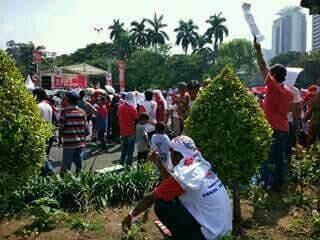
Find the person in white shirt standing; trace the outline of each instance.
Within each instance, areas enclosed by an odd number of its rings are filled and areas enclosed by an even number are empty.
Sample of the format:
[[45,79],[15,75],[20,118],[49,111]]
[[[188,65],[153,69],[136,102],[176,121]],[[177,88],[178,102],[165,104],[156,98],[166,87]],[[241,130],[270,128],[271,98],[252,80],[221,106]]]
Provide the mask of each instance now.
[[142,112],[146,112],[148,114],[149,118],[149,122],[146,126],[146,130],[150,139],[155,130],[155,125],[157,122],[156,120],[157,104],[153,99],[153,91],[151,90],[147,90],[145,93],[145,101],[143,102],[141,106]]
[[166,126],[163,122],[158,122],[155,127],[155,135],[154,133],[151,139],[151,145],[152,149],[160,155],[163,164],[170,172],[172,169],[172,165],[170,160],[169,162],[170,156],[170,140],[167,134],[165,134]]
[[[40,88],[38,88],[33,91],[34,96],[35,96],[38,103],[38,107],[40,111],[41,116],[47,123],[52,124],[53,116],[53,110],[49,103],[48,104],[47,95],[44,89]],[[53,141],[53,136],[51,136],[47,143],[46,154],[45,162],[41,172],[42,173],[40,174],[45,176],[54,171],[48,159],[49,157],[50,151]]]
[[289,164],[291,159],[292,149],[296,144],[296,139],[298,131],[300,131],[301,127],[301,123],[302,105],[302,98],[299,89],[293,86],[289,86],[290,89],[293,95],[293,102],[291,105],[291,110],[288,114],[289,130],[289,134],[287,144],[286,153],[286,157],[288,161],[288,166]]

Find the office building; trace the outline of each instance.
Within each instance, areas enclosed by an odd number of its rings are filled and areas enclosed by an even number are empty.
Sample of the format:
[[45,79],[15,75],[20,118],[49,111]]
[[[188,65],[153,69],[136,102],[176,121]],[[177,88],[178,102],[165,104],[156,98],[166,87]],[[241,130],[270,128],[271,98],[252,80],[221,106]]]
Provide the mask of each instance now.
[[307,30],[306,21],[306,16],[301,11],[301,7],[287,7],[278,12],[279,17],[274,21],[272,29],[272,55],[274,56],[291,51],[304,52],[306,51],[306,28]]
[[312,50],[316,51],[320,51],[320,15],[313,15],[312,18]]

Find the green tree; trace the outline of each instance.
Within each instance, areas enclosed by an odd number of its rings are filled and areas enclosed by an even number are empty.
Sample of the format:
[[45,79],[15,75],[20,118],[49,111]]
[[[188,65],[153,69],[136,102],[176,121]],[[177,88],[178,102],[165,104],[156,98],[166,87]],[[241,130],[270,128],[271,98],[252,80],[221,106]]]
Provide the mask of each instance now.
[[110,39],[115,41],[116,40],[118,39],[123,32],[125,32],[124,27],[124,23],[120,22],[120,20],[119,19],[115,19],[114,21],[113,19],[113,23],[110,27],[109,25],[109,30],[111,30],[110,35]]
[[5,199],[23,184],[31,177],[39,173],[40,168],[43,164],[45,155],[46,142],[50,135],[49,126],[41,119],[40,112],[32,95],[25,89],[24,81],[19,71],[15,66],[14,62],[6,55],[4,51],[0,50],[0,104],[0,183],[0,210],[3,204],[7,203]]
[[32,42],[24,43],[16,43],[15,41],[11,40],[12,41],[8,41],[6,45],[7,47],[5,51],[10,57],[14,59],[18,68],[24,77],[25,77],[30,73],[32,64],[33,54],[34,49],[35,51],[35,47]]
[[271,134],[271,130],[257,101],[248,92],[234,72],[229,68],[225,68],[202,92],[195,102],[189,117],[186,121],[186,126],[187,134],[193,138],[203,153],[204,157],[212,163],[213,168],[228,187],[233,190],[234,217],[237,222],[241,219],[241,215],[239,189],[239,183],[248,184],[251,178],[256,172],[258,168],[267,157],[270,144]]
[[228,63],[234,69],[240,78],[244,83],[247,87],[255,76],[257,72],[257,68],[255,60],[256,60],[255,55],[255,51],[253,47],[251,42],[245,39],[235,39],[227,43],[223,43],[219,49],[219,55],[217,56],[215,64],[211,67],[210,73],[216,75],[221,72],[221,71]]
[[278,64],[282,64],[286,66],[297,66],[297,65],[301,59],[305,54],[303,53],[293,51],[289,51],[291,52],[284,53],[274,57],[270,60],[270,65]]
[[115,57],[116,53],[116,49],[114,44],[112,43],[98,43],[100,44],[92,43],[94,44],[89,44],[84,48],[77,49],[75,52],[68,55],[66,54],[61,55],[57,57],[55,62],[57,66],[63,66],[82,63],[85,62],[93,65],[100,68],[107,69],[107,63],[106,59]]
[[307,55],[303,55],[297,63],[298,64],[289,64],[293,67],[300,67],[304,69],[297,81],[296,85],[300,87],[306,88],[313,84],[316,84],[317,82],[320,78],[320,67],[319,69],[320,61],[320,52],[311,52]]
[[114,42],[115,50],[116,48],[117,57],[122,60],[123,60],[127,59],[134,50],[136,47],[132,42],[128,31],[123,31]]
[[131,37],[132,40],[134,44],[141,48],[145,48],[148,47],[148,35],[145,28],[145,20],[144,18],[141,22],[133,21],[131,24],[132,28],[130,29]]
[[192,55],[173,55],[169,57],[165,63],[164,68],[160,72],[165,75],[166,82],[165,87],[172,87],[177,86],[177,83],[182,81],[189,82],[190,80],[201,79],[203,74],[203,67],[202,56],[194,54]]
[[209,47],[206,45],[212,42],[211,41],[206,35],[203,35],[198,37],[197,46],[197,48],[193,50],[193,53],[195,53],[203,55],[209,55],[207,56],[213,55],[213,50]]
[[150,44],[151,45],[157,50],[159,45],[165,44],[169,39],[169,37],[165,31],[163,29],[168,25],[163,23],[163,15],[159,15],[161,16],[159,18],[155,12],[153,19],[145,19],[145,20],[150,26],[146,30],[148,34],[149,45]]
[[296,85],[303,88],[306,88],[313,84],[316,84],[320,77],[320,68],[318,67],[320,64],[320,53],[315,51],[313,52],[306,53],[292,52],[284,53],[277,56],[276,56],[270,60],[270,65],[278,64],[276,63],[282,64],[288,67],[299,67],[304,69],[304,71],[302,72],[297,80]]
[[209,37],[208,38],[212,40],[213,44],[213,48],[215,52],[217,52],[219,45],[223,42],[224,38],[224,36],[228,36],[229,32],[228,28],[223,24],[226,22],[226,18],[222,17],[222,13],[217,14],[219,15],[216,14],[212,16],[206,21],[210,26],[207,30],[205,34]]
[[132,53],[127,63],[127,85],[129,89],[134,89],[143,90],[149,88],[157,88],[164,89],[169,87],[176,86],[178,82],[183,81],[187,82],[194,79],[201,79],[202,75],[203,75],[202,60],[201,56],[197,55],[175,55],[171,56],[150,50],[145,50],[139,49]]
[[174,30],[177,34],[176,39],[176,45],[180,45],[181,44],[183,51],[184,49],[185,54],[189,53],[187,52],[190,44],[193,50],[197,47],[197,44],[199,36],[196,30],[198,30],[198,26],[194,24],[193,20],[191,20],[191,19],[186,22],[187,21],[179,21],[179,27],[178,27]]
[[128,88],[134,90],[134,89],[139,90],[143,90],[147,89],[151,87],[157,88],[162,87],[166,84],[165,79],[163,75],[163,71],[164,65],[166,61],[166,57],[159,53],[147,50],[138,49],[132,54],[128,60],[127,65],[127,76],[126,83]]
[[214,59],[214,51],[207,45],[211,42],[206,35],[203,35],[198,38],[198,45],[196,49],[195,48],[192,54],[195,54],[201,56],[202,60],[202,64],[201,65],[203,69],[204,70],[202,70],[204,74],[208,73],[210,66],[212,63]]

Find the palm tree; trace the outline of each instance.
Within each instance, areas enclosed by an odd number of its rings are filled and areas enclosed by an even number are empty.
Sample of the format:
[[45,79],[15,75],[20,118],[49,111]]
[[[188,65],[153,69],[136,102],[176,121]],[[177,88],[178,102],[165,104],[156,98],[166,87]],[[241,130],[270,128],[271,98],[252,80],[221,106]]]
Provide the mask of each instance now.
[[149,19],[145,19],[145,20],[148,24],[149,22],[150,28],[146,29],[148,36],[148,41],[156,50],[157,52],[157,48],[159,44],[165,44],[166,40],[169,40],[169,38],[167,34],[164,30],[161,30],[166,27],[167,27],[167,24],[162,23],[163,19],[163,15],[162,15],[158,18],[156,14],[156,12],[152,20]]
[[132,28],[130,29],[131,37],[132,42],[137,46],[143,48],[148,47],[148,35],[145,28],[145,20],[144,18],[141,22],[133,21],[131,24]]
[[187,54],[189,45],[191,44],[192,49],[195,49],[197,46],[197,41],[199,37],[198,33],[194,30],[198,30],[198,26],[194,24],[193,20],[190,19],[190,20],[186,22],[181,20],[180,22],[179,20],[179,27],[174,30],[177,34],[176,41],[176,45],[182,45],[182,49],[184,50],[185,54]]
[[117,57],[122,60],[124,60],[128,58],[133,51],[135,46],[133,45],[132,44],[130,36],[128,31],[125,31],[121,32],[117,40],[114,41],[114,45],[116,50]]
[[198,37],[197,46],[197,48],[193,50],[193,54],[199,54],[203,56],[211,56],[213,55],[213,51],[209,46],[208,48],[207,44],[212,43],[211,39],[209,39],[206,35],[202,35]]
[[210,26],[207,30],[205,34],[210,39],[213,41],[213,48],[215,52],[216,52],[219,46],[223,41],[224,39],[224,35],[227,36],[228,36],[229,32],[227,27],[222,23],[225,23],[226,22],[226,18],[222,17],[222,13],[217,14],[210,16],[210,18],[205,22],[211,25]]
[[124,28],[122,27],[124,27],[124,23],[120,22],[120,20],[119,19],[115,19],[114,21],[113,19],[113,25],[109,26],[108,30],[109,29],[111,30],[110,35],[110,39],[116,41],[118,38],[119,40],[120,35],[124,32],[125,32]]

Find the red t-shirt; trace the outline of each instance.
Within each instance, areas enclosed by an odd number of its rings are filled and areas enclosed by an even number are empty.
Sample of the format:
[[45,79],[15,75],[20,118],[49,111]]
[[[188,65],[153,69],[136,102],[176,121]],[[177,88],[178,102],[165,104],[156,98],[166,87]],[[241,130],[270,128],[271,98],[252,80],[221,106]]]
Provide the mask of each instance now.
[[120,135],[123,136],[130,136],[135,135],[135,128],[136,128],[135,124],[135,120],[137,120],[138,116],[137,109],[132,106],[126,103],[123,103],[119,105],[118,110],[118,114],[120,130]]
[[153,192],[153,195],[155,199],[160,199],[167,202],[172,200],[186,192],[184,190],[176,180],[171,176],[169,176],[169,177],[162,181],[158,187],[157,186]]
[[102,106],[98,105],[96,113],[97,117],[102,118],[100,119],[105,119],[107,117],[108,113],[108,109],[106,105],[104,103]]
[[264,111],[267,119],[269,123],[274,130],[278,130],[288,132],[289,130],[287,115],[290,109],[290,107],[293,101],[293,95],[291,91],[285,85],[277,83],[273,77],[269,73],[266,79],[267,90],[266,91],[266,96],[264,102]]
[[164,103],[161,101],[157,101],[157,103],[156,118],[157,122],[166,122],[166,115]]

